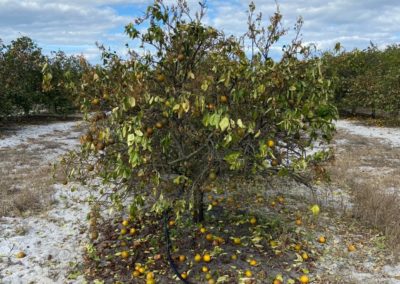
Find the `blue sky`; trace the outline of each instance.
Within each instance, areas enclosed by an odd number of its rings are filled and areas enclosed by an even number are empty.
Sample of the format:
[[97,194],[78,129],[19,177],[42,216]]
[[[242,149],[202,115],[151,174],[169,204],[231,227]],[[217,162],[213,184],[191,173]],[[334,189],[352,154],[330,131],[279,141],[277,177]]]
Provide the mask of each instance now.
[[[151,0],[55,0],[51,1],[43,0],[0,0],[0,38],[6,43],[20,36],[25,35],[35,40],[45,53],[55,50],[62,50],[70,54],[83,54],[92,62],[98,62],[100,54],[94,42],[99,42],[122,54],[126,53],[124,45],[130,41],[123,32],[125,26],[144,11]],[[325,50],[333,47],[336,42],[341,42],[346,50],[357,48],[363,49],[368,46],[371,41],[383,47],[389,44],[400,43],[400,0],[277,0],[284,20],[284,27],[293,27],[298,16],[303,16],[304,24],[302,32],[304,42],[316,44],[320,49]],[[220,0],[208,0],[208,14],[205,21],[229,34],[239,35],[245,32],[247,18],[246,13],[249,1],[243,0],[224,1]],[[262,12],[266,19],[275,11],[276,5],[274,0],[254,0],[258,11]],[[194,12],[198,7],[198,0],[188,0],[189,5]],[[282,41],[276,48],[277,51],[286,42]],[[165,0],[166,3],[173,3],[173,0]]]

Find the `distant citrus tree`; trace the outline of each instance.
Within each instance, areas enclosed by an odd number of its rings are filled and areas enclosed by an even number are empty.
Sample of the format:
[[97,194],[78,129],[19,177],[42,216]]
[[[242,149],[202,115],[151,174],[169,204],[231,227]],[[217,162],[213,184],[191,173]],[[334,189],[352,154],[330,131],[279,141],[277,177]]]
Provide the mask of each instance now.
[[26,115],[39,99],[41,92],[41,86],[42,78],[41,69],[44,62],[44,57],[41,52],[41,50],[29,37],[20,37],[7,46],[3,46],[3,50],[1,58],[0,77],[0,82],[2,95],[2,99],[6,102],[7,107],[3,112],[10,114],[23,111]]
[[[226,35],[221,31],[203,23],[204,5],[194,18],[183,1],[174,6],[166,6],[160,1],[155,1],[147,10],[145,16],[126,26],[126,33],[140,45],[140,52],[131,51],[129,59],[124,59],[103,49],[103,67],[87,67],[79,89],[83,110],[90,123],[87,133],[81,137],[82,151],[74,157],[76,164],[70,174],[87,182],[88,176],[101,177],[106,187],[101,187],[100,193],[120,209],[124,208],[124,200],[130,196],[129,212],[133,215],[145,209],[160,213],[171,207],[177,215],[191,212],[195,222],[201,222],[204,217],[203,195],[208,184],[214,180],[232,175],[274,174],[294,175],[308,165],[303,150],[317,140],[330,140],[334,127],[332,120],[336,118],[336,109],[331,103],[332,88],[329,81],[322,76],[320,61],[310,56],[310,51],[297,37],[285,48],[282,58],[278,61],[272,59],[269,54],[271,48],[286,31],[281,28],[281,15],[277,12],[271,18],[269,27],[262,27],[261,18],[254,16],[255,6],[250,4],[249,31],[241,38]],[[297,28],[298,33],[302,25],[299,21]],[[252,52],[248,52],[248,45],[253,47]]]
[[330,77],[336,83],[335,96],[335,100],[338,107],[342,109],[351,109],[354,113],[357,108],[366,108],[370,109],[373,116],[377,110],[382,110],[391,113],[398,114],[400,110],[399,103],[399,95],[400,91],[399,84],[399,79],[400,73],[397,67],[400,62],[400,48],[396,45],[388,46],[384,51],[372,44],[364,50],[355,50],[348,52],[337,50],[334,52],[328,52],[323,55],[325,66],[326,75]]

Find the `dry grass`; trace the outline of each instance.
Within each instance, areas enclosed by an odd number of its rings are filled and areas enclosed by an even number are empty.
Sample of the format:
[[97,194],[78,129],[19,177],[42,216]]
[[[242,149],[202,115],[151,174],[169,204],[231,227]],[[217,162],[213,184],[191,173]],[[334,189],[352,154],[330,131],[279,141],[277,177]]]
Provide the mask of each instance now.
[[400,251],[400,244],[398,240],[400,236],[400,184],[399,180],[400,174],[400,148],[394,148],[377,139],[366,139],[362,137],[343,133],[339,133],[336,139],[343,139],[349,142],[340,146],[341,150],[337,154],[335,161],[330,165],[329,169],[333,182],[337,182],[340,186],[349,188],[353,198],[353,206],[350,212],[363,223],[378,229],[384,233],[389,243],[393,249]]
[[[1,159],[0,166],[0,216],[19,216],[28,214],[32,212],[37,212],[46,208],[53,203],[53,191],[52,184],[54,183],[53,174],[53,167],[49,162],[45,162],[45,152],[36,148],[29,147],[31,143],[12,148],[0,149],[0,155]],[[45,141],[35,142],[43,149],[55,149],[59,147],[59,143]]]
[[51,191],[50,187],[51,181],[51,166],[47,165],[41,165],[38,160],[36,154],[22,146],[14,149],[4,149],[0,150],[0,154],[3,159],[0,165],[0,174],[2,177],[0,181],[0,216],[11,216],[20,215],[28,211],[36,211],[51,203]]

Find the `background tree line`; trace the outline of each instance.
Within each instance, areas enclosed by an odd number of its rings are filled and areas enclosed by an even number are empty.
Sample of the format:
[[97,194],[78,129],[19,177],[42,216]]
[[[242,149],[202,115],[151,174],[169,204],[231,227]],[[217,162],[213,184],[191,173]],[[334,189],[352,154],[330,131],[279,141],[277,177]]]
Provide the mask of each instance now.
[[[18,116],[41,112],[56,114],[62,114],[69,113],[75,110],[75,99],[65,82],[79,82],[82,73],[81,64],[82,58],[77,56],[68,56],[63,51],[52,52],[50,56],[43,55],[41,50],[33,40],[24,36],[12,41],[6,46],[0,38],[0,120],[10,116]],[[43,76],[52,76],[47,81],[51,82],[51,87],[42,85]],[[42,71],[43,69],[52,71],[46,75]]]
[[391,45],[383,49],[379,49],[376,45],[372,44],[364,50],[360,50],[356,49],[347,53],[341,49],[340,44],[337,44],[334,51],[323,53],[323,57],[326,75],[334,82],[335,90],[335,103],[340,110],[350,111],[355,114],[358,109],[368,109],[374,117],[377,111],[382,111],[389,115],[398,115],[400,110],[400,45]]

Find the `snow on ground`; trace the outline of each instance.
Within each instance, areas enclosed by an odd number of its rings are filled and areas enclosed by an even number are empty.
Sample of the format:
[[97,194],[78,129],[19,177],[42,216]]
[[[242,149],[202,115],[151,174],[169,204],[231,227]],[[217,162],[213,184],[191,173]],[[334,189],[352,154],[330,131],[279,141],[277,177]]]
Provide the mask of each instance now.
[[344,130],[356,135],[373,138],[378,138],[386,140],[394,147],[400,147],[400,128],[375,127],[371,126],[366,126],[358,124],[352,121],[346,120],[338,120],[336,123],[336,127],[339,129]]
[[[49,211],[33,216],[12,218],[0,217],[0,283],[13,284],[38,283],[42,284],[53,283],[84,283],[82,276],[72,280],[68,280],[68,274],[73,271],[75,266],[82,262],[82,250],[87,236],[82,235],[85,231],[86,216],[89,210],[87,204],[83,202],[87,192],[83,187],[74,193],[70,191],[71,185],[65,186],[58,184],[54,184],[54,205]],[[11,135],[0,140],[0,148],[28,145],[28,149],[36,153],[40,163],[47,163],[76,146],[78,142],[79,131],[76,127],[77,122],[62,122],[45,125],[36,125],[24,126]],[[20,251],[26,252],[26,258],[18,259],[14,256]],[[49,142],[53,143],[51,147],[46,147]]]

